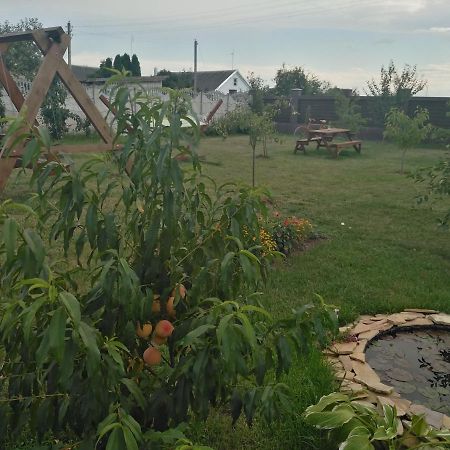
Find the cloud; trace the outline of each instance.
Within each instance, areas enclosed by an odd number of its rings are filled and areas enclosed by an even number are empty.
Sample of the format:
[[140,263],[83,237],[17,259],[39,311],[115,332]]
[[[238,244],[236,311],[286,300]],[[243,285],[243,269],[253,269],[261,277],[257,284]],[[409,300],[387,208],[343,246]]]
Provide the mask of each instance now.
[[425,31],[427,31],[431,33],[445,34],[450,33],[450,27],[432,27]]

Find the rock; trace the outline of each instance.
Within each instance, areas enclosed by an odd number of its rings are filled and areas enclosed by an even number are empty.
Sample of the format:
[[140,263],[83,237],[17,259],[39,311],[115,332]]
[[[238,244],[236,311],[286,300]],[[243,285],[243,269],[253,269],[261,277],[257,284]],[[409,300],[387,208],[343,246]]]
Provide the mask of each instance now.
[[444,429],[450,430],[450,417],[445,415],[443,418],[443,422],[442,427]]
[[384,384],[380,382],[379,383],[375,383],[367,382],[368,381],[360,378],[361,377],[355,376],[354,381],[358,382],[366,386],[370,390],[376,393],[382,394],[385,395],[389,395],[393,390],[393,388]]
[[387,321],[394,324],[394,325],[398,325],[402,324],[406,322],[406,319],[402,313],[397,313],[387,316]]
[[352,362],[350,358],[350,356],[344,355],[340,355],[339,357],[339,361],[340,361],[345,370],[349,372],[353,370]]
[[357,346],[356,342],[347,342],[345,343],[337,343],[333,344],[330,348],[330,350],[336,354],[341,355],[348,355],[354,352]]
[[356,352],[350,355],[350,357],[351,359],[365,363],[366,361],[365,357],[365,353],[356,353]]
[[400,325],[400,327],[411,326],[428,326],[433,325],[433,321],[429,319],[425,318],[419,318],[412,320]]
[[355,326],[352,331],[352,333],[357,335],[361,333],[364,333],[369,331],[378,330],[382,328],[387,322],[386,318],[381,320],[377,321],[376,321],[369,324],[360,323]]
[[381,332],[378,330],[371,330],[366,332],[360,333],[358,337],[362,339],[366,339],[369,341],[379,334]]
[[343,392],[350,392],[359,394],[363,392],[364,392],[365,388],[360,384],[353,381],[344,380],[342,384],[341,389]]
[[364,353],[365,349],[367,345],[368,341],[367,339],[360,339],[362,340],[358,340],[357,344],[353,352],[351,353]]
[[438,311],[430,309],[419,309],[412,308],[408,309],[405,309],[405,312],[410,312],[426,314],[433,314],[438,313]]
[[424,406],[420,405],[412,404],[410,407],[410,413],[414,415],[424,415],[427,423],[431,426],[437,429],[442,429],[445,415],[439,412],[430,410]]
[[372,368],[366,363],[360,362],[361,361],[352,360],[353,371],[357,375],[359,379],[363,380],[365,385],[377,383],[380,383],[380,378]]
[[435,324],[440,325],[450,326],[450,315],[444,314],[432,314],[434,315],[430,315],[429,317]]

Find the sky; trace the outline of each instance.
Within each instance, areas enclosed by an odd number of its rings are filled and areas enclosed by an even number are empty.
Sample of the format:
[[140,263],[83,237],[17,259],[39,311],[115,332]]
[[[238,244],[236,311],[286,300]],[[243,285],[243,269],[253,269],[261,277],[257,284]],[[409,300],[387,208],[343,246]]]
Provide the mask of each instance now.
[[36,17],[46,26],[66,26],[70,19],[73,28],[72,51],[72,64],[98,66],[101,60],[119,53],[136,53],[140,59],[143,75],[153,75],[154,68],[178,71],[193,69],[194,38],[198,40],[198,70],[218,70],[236,68],[246,77],[251,71],[271,85],[278,69],[284,64],[288,67],[299,66],[338,87],[357,89],[362,95],[367,80],[379,78],[380,68],[391,60],[401,69],[404,64],[417,65],[418,73],[429,82],[422,94],[432,96],[450,96],[450,0],[229,0],[222,2],[215,0],[173,0],[164,2],[156,0],[0,0],[1,21],[7,20],[14,23],[25,17]]

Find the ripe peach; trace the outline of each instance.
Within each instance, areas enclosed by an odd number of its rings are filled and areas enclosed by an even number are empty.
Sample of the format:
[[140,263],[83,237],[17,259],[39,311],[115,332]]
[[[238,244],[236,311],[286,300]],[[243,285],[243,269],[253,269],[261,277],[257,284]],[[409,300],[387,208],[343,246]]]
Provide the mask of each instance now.
[[153,298],[152,309],[152,313],[156,314],[160,313],[161,310],[160,297],[159,295],[155,294]]
[[164,337],[168,338],[167,337],[171,336],[172,333],[174,329],[172,323],[167,320],[163,320],[158,322],[155,328],[155,335],[157,336]]
[[[179,284],[178,286],[178,290],[181,298],[183,299],[186,297],[187,291],[187,290],[183,284]],[[171,295],[173,297],[175,297],[176,293],[176,287],[172,290]]]
[[161,353],[157,348],[150,346],[144,351],[143,356],[144,362],[148,365],[152,366],[159,365],[161,362],[162,358]]
[[147,338],[151,333],[153,328],[151,324],[149,323],[145,323],[141,328],[140,322],[138,322],[137,325],[136,329],[136,333],[139,337],[143,338]]

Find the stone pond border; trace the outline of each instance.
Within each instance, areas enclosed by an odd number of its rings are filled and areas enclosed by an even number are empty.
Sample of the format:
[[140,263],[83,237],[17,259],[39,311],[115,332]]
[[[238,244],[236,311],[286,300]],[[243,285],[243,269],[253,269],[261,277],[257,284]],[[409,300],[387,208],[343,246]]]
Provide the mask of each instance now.
[[401,397],[392,387],[382,383],[378,375],[365,360],[365,351],[368,343],[382,333],[412,327],[416,329],[422,327],[428,327],[436,325],[450,327],[450,315],[427,309],[407,309],[401,313],[389,314],[363,315],[354,323],[339,329],[340,333],[349,335],[351,341],[334,343],[324,352],[336,373],[336,378],[341,381],[341,391],[357,394],[361,401],[368,402],[381,410],[383,405],[387,404],[396,407],[398,417],[403,420],[409,420],[412,415],[424,415],[428,424],[438,429],[450,429],[450,417],[444,414],[414,403]]

